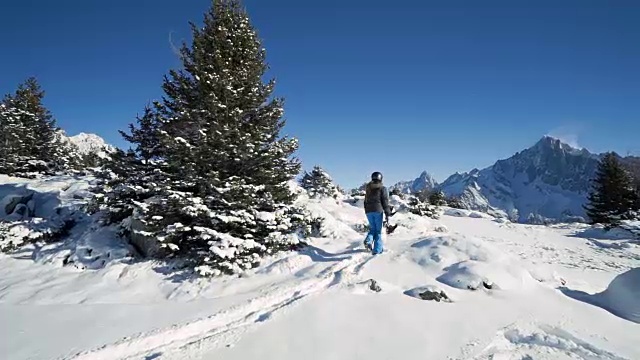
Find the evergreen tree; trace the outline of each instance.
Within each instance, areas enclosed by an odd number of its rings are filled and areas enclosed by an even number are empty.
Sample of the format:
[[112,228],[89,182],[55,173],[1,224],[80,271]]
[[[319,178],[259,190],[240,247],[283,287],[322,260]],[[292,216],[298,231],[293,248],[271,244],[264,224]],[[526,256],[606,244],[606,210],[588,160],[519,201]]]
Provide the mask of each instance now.
[[1,152],[6,154],[12,159],[3,161],[4,165],[0,171],[20,175],[35,172],[45,172],[65,169],[78,165],[78,159],[72,146],[64,141],[60,132],[50,112],[42,103],[45,94],[36,79],[32,77],[20,84],[14,94],[6,95],[2,102],[3,108],[0,115],[0,126],[3,130]]
[[323,170],[320,166],[315,166],[311,172],[305,172],[305,173],[300,181],[300,186],[306,190],[311,198],[331,197],[336,198],[340,195],[340,190],[337,188],[329,174]]
[[601,223],[611,227],[618,225],[621,220],[632,218],[632,211],[637,209],[638,200],[636,191],[632,183],[632,180],[627,172],[621,165],[617,155],[613,153],[608,153],[601,160],[593,184],[592,191],[588,197],[588,204],[584,207],[592,223]]
[[25,156],[25,148],[22,142],[21,136],[25,131],[22,123],[19,119],[24,115],[22,111],[4,104],[0,104],[0,173],[9,174],[13,174],[16,170],[20,161],[21,156]]
[[[166,162],[162,156],[161,129],[163,122],[160,112],[161,107],[157,102],[152,105],[145,107],[143,116],[136,118],[136,124],[129,124],[129,132],[119,131],[124,139],[133,144],[135,148],[128,151],[117,150],[105,161],[102,170],[97,173],[99,182],[93,190],[97,195],[91,205],[91,212],[105,211],[105,224],[118,223],[132,216],[139,208],[146,209],[144,203],[155,196],[160,195],[169,188]],[[124,231],[130,232],[131,228]]]
[[[122,162],[118,165],[144,177],[152,175],[153,190],[145,193],[145,201],[122,202],[123,193],[114,193],[113,204],[124,205],[125,214],[132,214],[132,222],[143,224],[143,228],[129,228],[133,232],[144,232],[145,236],[156,239],[170,256],[178,256],[191,262],[200,274],[234,273],[255,266],[263,255],[294,248],[300,244],[297,233],[307,228],[305,216],[291,204],[295,198],[289,183],[300,170],[300,162],[292,156],[298,147],[297,140],[279,136],[285,123],[283,119],[283,100],[271,97],[275,84],[274,79],[263,84],[262,78],[266,71],[265,53],[245,11],[236,0],[215,0],[205,16],[202,28],[192,24],[193,39],[190,47],[184,44],[181,49],[182,69],[170,71],[163,84],[165,95],[161,104],[146,110],[137,127],[123,137],[137,146],[129,161]],[[117,180],[115,185],[123,189],[131,188],[131,179]],[[146,161],[155,157],[159,166]]]
[[32,157],[46,162],[51,161],[54,157],[52,145],[55,139],[56,124],[49,110],[45,108],[42,102],[45,94],[35,78],[31,77],[23,83],[19,85],[14,95],[7,95],[4,102],[22,112],[20,119],[25,131],[21,135],[21,139],[24,143],[25,148],[30,150],[29,152]]
[[158,159],[162,157],[161,134],[161,130],[163,122],[161,113],[162,109],[160,103],[154,102],[152,106],[146,106],[142,117],[137,117],[138,127],[133,124],[129,125],[130,134],[123,131],[119,131],[123,139],[137,146],[134,150],[142,160],[147,161],[154,159]]
[[446,199],[445,195],[442,191],[438,190],[433,190],[435,191],[430,192],[428,198],[428,200],[431,205],[438,206],[442,206],[446,205]]

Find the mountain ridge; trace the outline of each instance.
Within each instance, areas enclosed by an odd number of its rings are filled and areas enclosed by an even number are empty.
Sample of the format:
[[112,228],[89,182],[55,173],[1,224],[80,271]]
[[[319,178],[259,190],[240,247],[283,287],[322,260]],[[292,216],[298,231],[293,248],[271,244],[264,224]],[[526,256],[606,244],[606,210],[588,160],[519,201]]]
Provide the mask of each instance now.
[[438,183],[425,169],[415,180],[401,181],[391,186],[391,189],[396,189],[403,193],[413,193],[418,192],[424,190],[434,190],[438,185]]
[[[586,202],[590,187],[602,154],[593,153],[585,148],[576,148],[555,137],[545,135],[533,145],[507,158],[497,160],[494,164],[481,169],[475,168],[467,172],[457,172],[451,175],[441,183],[437,183],[432,187],[412,187],[417,180],[400,182],[394,186],[402,189],[421,190],[425,188],[443,191],[445,195],[459,198],[464,206],[470,209],[483,211],[495,216],[508,218],[512,221],[531,223],[543,223],[561,221],[585,221],[585,213],[583,206]],[[632,167],[640,169],[640,160],[621,158]]]

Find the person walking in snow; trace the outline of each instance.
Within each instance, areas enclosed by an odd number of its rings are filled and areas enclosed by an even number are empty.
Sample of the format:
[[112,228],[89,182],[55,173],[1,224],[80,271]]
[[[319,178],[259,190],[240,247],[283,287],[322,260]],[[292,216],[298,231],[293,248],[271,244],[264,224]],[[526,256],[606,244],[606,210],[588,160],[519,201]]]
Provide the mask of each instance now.
[[366,191],[364,205],[366,215],[369,223],[369,232],[364,242],[365,247],[375,255],[379,254],[383,252],[382,233],[384,215],[388,220],[391,215],[391,209],[389,205],[389,192],[382,182],[382,175],[379,171],[371,174],[371,180],[366,186]]

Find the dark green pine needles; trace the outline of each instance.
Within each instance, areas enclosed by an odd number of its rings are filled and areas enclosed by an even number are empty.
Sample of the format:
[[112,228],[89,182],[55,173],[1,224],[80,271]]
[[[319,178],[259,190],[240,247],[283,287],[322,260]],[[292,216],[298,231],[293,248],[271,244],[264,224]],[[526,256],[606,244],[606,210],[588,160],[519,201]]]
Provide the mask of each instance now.
[[[118,156],[128,165],[112,165],[122,174],[112,178],[103,204],[120,213],[116,220],[131,215],[130,237],[157,242],[168,254],[188,260],[202,274],[234,273],[255,266],[263,255],[296,247],[299,242],[297,234],[305,219],[291,204],[296,198],[289,184],[300,171],[300,162],[292,156],[298,148],[297,140],[279,135],[285,123],[282,99],[272,97],[275,81],[262,82],[266,71],[265,51],[243,8],[234,0],[216,0],[205,15],[202,28],[192,24],[193,41],[188,47],[185,43],[180,50],[183,68],[169,72],[164,81],[164,99],[146,109],[144,114],[124,137],[136,146],[132,153]],[[125,197],[134,192],[138,201],[128,202]]]
[[584,207],[592,223],[598,223],[605,224],[609,227],[615,226],[619,224],[621,220],[629,219],[634,216],[633,212],[638,210],[638,195],[629,174],[621,164],[617,155],[613,153],[607,153],[601,160],[593,184],[592,192],[588,195],[588,204]]

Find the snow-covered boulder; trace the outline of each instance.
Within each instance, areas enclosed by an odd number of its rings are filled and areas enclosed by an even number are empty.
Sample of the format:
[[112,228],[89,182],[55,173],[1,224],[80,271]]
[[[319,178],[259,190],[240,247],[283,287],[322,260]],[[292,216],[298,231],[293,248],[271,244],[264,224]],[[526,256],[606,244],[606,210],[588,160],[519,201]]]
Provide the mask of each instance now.
[[488,289],[511,290],[521,291],[530,289],[538,283],[526,269],[522,267],[517,259],[507,254],[499,248],[477,238],[469,237],[457,237],[449,235],[440,235],[421,240],[413,244],[411,258],[419,265],[433,272],[439,273],[436,280],[451,287],[468,290]]
[[461,289],[477,290],[483,288],[487,289],[518,290],[528,287],[536,283],[529,272],[513,263],[486,262],[470,260],[467,260],[448,267],[444,269],[445,273],[438,277],[437,280],[450,286]]

